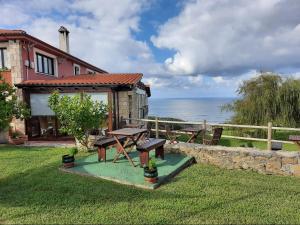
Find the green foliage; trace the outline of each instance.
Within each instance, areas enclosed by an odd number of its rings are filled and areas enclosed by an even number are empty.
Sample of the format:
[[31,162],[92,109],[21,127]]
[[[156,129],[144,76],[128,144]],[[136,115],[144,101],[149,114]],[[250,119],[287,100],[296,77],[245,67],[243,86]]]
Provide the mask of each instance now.
[[156,162],[155,158],[151,158],[148,163],[148,166],[149,170],[154,170],[156,167]]
[[10,123],[13,118],[14,117],[18,119],[24,119],[28,117],[29,117],[30,113],[29,109],[26,106],[26,104],[17,100],[16,91],[12,86],[5,82],[0,73],[0,131],[2,131],[8,128]]
[[16,131],[14,133],[13,131],[11,137],[14,139],[16,139],[22,136],[22,134],[20,132]]
[[78,149],[75,147],[71,148],[70,149],[70,155],[73,156],[77,154],[78,153]]
[[107,106],[102,102],[94,102],[91,98],[91,96],[85,93],[78,94],[72,97],[68,96],[60,96],[58,92],[56,91],[52,93],[48,100],[49,106],[55,113],[57,117],[61,124],[60,131],[74,137],[84,146],[88,149],[88,139],[91,131],[95,129],[99,129],[101,125],[106,119],[107,110]]
[[7,71],[8,71],[8,68],[6,67],[2,68],[0,68],[0,72]]
[[232,123],[258,125],[265,125],[269,122],[273,122],[274,126],[279,126],[298,127],[300,124],[300,80],[290,78],[288,79],[282,79],[279,75],[273,74],[262,74],[260,76],[244,82],[238,89],[238,94],[242,97],[231,104],[223,106],[223,110],[233,111],[234,115],[231,121]]
[[244,143],[239,146],[242,147],[253,148],[254,146],[252,142],[246,142],[248,143]]

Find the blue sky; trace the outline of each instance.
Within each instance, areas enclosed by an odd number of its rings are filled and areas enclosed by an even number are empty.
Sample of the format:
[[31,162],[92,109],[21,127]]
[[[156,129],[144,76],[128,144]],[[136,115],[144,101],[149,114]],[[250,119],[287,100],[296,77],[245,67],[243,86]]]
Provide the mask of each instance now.
[[144,74],[144,82],[150,84],[154,98],[207,97],[229,97],[236,96],[236,90],[243,80],[255,77],[259,71],[267,71],[300,77],[300,0],[246,0],[242,1],[228,0],[98,0],[33,0],[29,1],[21,0],[0,0],[1,28],[22,29],[35,36],[53,45],[58,47],[58,29],[62,24],[70,30],[70,43],[71,53],[93,64],[110,72],[140,72]]

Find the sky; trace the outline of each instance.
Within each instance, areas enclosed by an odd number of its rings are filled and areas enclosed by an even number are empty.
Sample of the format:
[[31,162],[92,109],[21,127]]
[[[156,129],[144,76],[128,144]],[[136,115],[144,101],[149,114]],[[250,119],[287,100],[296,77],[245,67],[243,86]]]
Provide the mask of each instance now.
[[53,45],[58,47],[58,28],[62,25],[68,28],[70,32],[70,50],[72,54],[112,73],[120,73],[136,72],[144,74],[143,83],[151,84],[152,98],[235,97],[237,89],[243,80],[250,79],[258,75],[260,71],[279,73],[288,76],[300,77],[300,0],[142,0],[0,0],[0,29],[21,29]]

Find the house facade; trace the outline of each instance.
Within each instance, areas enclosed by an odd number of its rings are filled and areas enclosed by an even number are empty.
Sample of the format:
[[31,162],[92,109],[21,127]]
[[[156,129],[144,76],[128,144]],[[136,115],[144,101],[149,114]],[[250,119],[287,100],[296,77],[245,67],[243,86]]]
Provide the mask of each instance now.
[[27,103],[31,110],[31,117],[25,121],[14,120],[11,125],[16,129],[27,134],[30,140],[40,139],[55,140],[60,139],[66,136],[59,133],[59,122],[52,111],[48,108],[48,97],[54,90],[58,90],[62,95],[73,95],[82,92],[90,94],[94,100],[102,101],[109,106],[109,110],[107,122],[107,126],[110,130],[118,128],[121,118],[143,118],[147,117],[148,111],[148,97],[150,97],[150,88],[141,82],[143,75],[138,73],[132,74],[127,73],[121,74],[113,74],[92,65],[74,56],[69,53],[69,32],[66,28],[62,27],[58,30],[59,42],[59,48],[54,47],[20,30],[0,30],[0,69],[5,71],[1,74],[7,81],[18,88],[17,94],[19,98]]

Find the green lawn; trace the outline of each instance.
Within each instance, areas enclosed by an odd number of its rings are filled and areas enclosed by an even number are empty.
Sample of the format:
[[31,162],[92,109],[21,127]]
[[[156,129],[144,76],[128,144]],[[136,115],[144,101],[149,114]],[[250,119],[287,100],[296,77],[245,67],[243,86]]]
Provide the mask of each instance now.
[[[287,223],[291,224],[300,223],[300,178],[261,175],[253,172],[227,170],[205,165],[196,164],[185,170],[177,176],[169,183],[154,191],[149,191],[126,186],[90,177],[82,177],[77,175],[64,173],[58,170],[62,154],[67,152],[67,149],[51,148],[33,148],[9,147],[1,146],[0,151],[0,223],[108,223],[112,224],[129,223],[148,223],[164,224],[183,223],[187,224],[212,223],[226,224],[231,223],[250,223],[254,224]],[[81,153],[79,157],[86,154]]]

